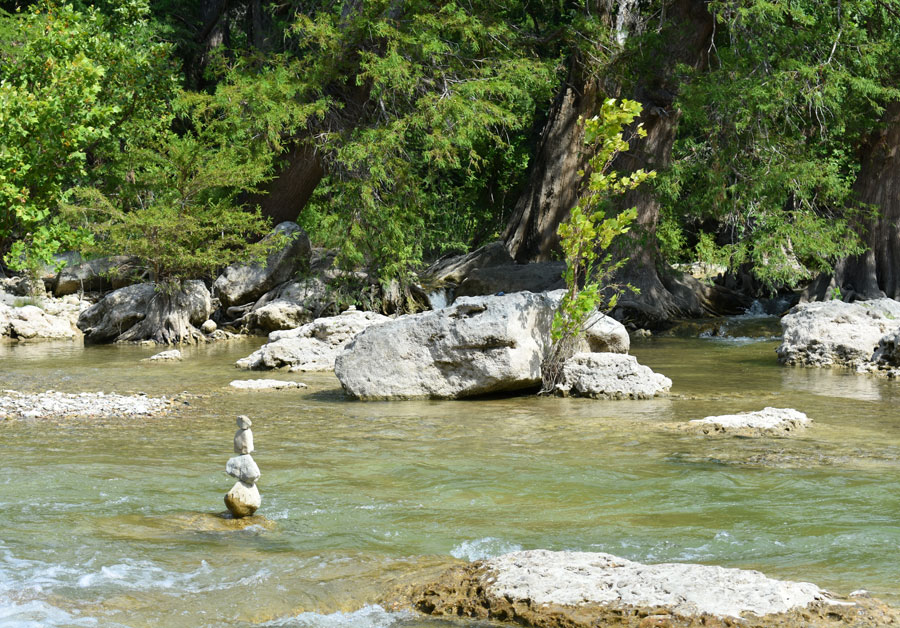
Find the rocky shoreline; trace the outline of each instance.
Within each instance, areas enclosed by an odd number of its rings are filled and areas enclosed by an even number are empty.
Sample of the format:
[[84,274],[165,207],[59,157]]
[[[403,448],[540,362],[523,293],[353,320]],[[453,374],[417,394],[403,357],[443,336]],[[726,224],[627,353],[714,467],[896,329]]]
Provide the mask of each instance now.
[[862,628],[900,625],[900,611],[863,594],[841,599],[813,584],[775,580],[753,571],[692,564],[670,563],[647,565],[603,553],[532,551],[514,553],[450,568],[435,581],[413,585],[396,593],[390,605],[395,608],[410,608],[435,617],[466,617],[540,628],[596,628],[600,626],[620,626],[630,628],[686,628],[740,626],[748,628],[816,628],[837,625]]
[[98,392],[66,393],[49,390],[42,393],[24,393],[5,389],[0,395],[0,419],[88,418],[109,418],[114,417],[145,418],[167,414],[172,408],[175,400],[165,397],[152,397],[142,394],[132,395]]

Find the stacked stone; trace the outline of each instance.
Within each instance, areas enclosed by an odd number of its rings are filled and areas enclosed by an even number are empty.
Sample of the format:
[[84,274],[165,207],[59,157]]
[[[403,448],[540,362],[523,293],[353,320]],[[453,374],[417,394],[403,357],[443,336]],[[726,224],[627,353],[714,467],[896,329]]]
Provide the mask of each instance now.
[[226,472],[238,480],[226,495],[224,499],[228,509],[235,518],[240,518],[252,515],[259,507],[261,503],[261,497],[255,482],[260,478],[260,470],[250,454],[254,451],[253,436],[250,428],[252,424],[247,416],[242,415],[237,417],[237,431],[234,438],[234,452],[239,455],[230,458],[226,466]]

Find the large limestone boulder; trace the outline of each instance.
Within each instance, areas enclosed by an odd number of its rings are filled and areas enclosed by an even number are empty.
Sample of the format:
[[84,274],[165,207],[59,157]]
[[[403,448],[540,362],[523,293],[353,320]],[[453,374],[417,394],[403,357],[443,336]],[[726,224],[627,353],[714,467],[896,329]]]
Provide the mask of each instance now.
[[670,390],[672,384],[671,380],[663,375],[653,372],[649,367],[639,364],[634,356],[612,353],[578,353],[564,362],[561,377],[556,389],[558,394],[602,399],[648,399]]
[[248,327],[266,332],[294,329],[315,319],[318,314],[329,305],[328,285],[316,276],[306,279],[287,282],[266,293],[255,303],[243,319],[243,323]]
[[492,295],[502,292],[507,294],[522,291],[528,291],[536,293],[555,290],[564,287],[563,273],[565,269],[565,262],[542,262],[538,263],[506,265],[472,269],[454,292],[456,297],[486,295]]
[[365,330],[349,343],[335,362],[335,372],[348,394],[363,399],[424,398],[456,398],[536,387],[541,382],[541,363],[548,348],[553,315],[563,291],[538,294],[523,292],[502,296],[460,298],[448,308],[405,316]]
[[335,359],[347,343],[366,328],[392,320],[387,317],[376,313],[359,311],[354,308],[346,311],[337,316],[321,318],[292,330],[278,331],[269,334],[269,342],[247,357],[237,361],[236,367],[256,370],[286,368],[290,367],[291,371],[328,371],[334,369]]
[[20,307],[10,307],[0,303],[0,335],[21,340],[52,339],[72,339],[79,335],[78,330],[74,328],[70,317],[65,315],[54,315],[35,305],[27,305]]
[[863,598],[841,601],[812,583],[776,580],[756,571],[686,563],[644,564],[603,553],[532,550],[513,553],[448,569],[438,580],[411,587],[399,601],[431,615],[497,620],[516,625],[579,628],[616,625],[628,628],[695,628],[701,626],[746,626],[750,628],[770,628],[774,626],[801,626],[812,628],[837,625],[855,627],[893,625],[900,613],[875,600]]
[[129,284],[135,272],[139,267],[139,259],[131,256],[113,256],[100,258],[62,268],[56,277],[53,287],[53,292],[55,296],[59,297],[80,292],[101,291],[123,287]]
[[285,247],[270,254],[264,263],[257,263],[245,265],[236,264],[228,267],[216,280],[213,286],[214,294],[225,307],[249,303],[258,299],[267,292],[290,279],[299,271],[309,267],[311,249],[308,235],[294,222],[283,222],[276,226],[274,232],[288,237],[289,241]]
[[896,332],[900,327],[900,302],[885,298],[875,300],[850,303],[835,301],[808,303],[798,305],[782,318],[783,341],[776,351],[780,362],[790,365],[861,367],[870,361],[880,340],[890,332]]

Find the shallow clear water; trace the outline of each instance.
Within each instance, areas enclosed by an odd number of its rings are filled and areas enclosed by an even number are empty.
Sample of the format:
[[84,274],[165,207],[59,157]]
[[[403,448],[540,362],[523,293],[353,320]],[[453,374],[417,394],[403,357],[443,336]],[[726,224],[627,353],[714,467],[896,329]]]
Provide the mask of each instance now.
[[[200,394],[172,416],[147,420],[0,421],[0,626],[238,626],[435,628],[454,624],[385,611],[378,605],[394,588],[437,573],[456,562],[532,548],[604,551],[640,561],[690,561],[758,569],[774,577],[808,580],[843,593],[862,587],[896,603],[900,598],[900,383],[838,371],[783,368],[775,362],[776,341],[672,338],[635,343],[637,359],[673,379],[672,396],[647,402],[522,398],[448,402],[353,402],[344,397],[333,375],[276,373],[274,377],[307,382],[309,389],[274,392],[234,392],[226,386],[231,379],[274,375],[237,371],[231,364],[259,344],[247,341],[188,349],[184,363],[141,364],[155,347],[87,347],[71,344],[0,345],[0,389]],[[230,453],[236,413],[252,417],[264,515],[273,525],[231,529],[211,515],[223,511],[222,497],[232,483],[223,471]],[[766,407],[797,407],[816,421],[814,427],[795,439],[705,438],[671,429],[675,423],[704,416]]]

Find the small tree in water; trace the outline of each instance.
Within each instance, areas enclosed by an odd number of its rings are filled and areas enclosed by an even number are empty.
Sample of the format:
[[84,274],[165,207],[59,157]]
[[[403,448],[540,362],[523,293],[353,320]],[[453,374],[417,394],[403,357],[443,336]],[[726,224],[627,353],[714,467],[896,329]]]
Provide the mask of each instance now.
[[[634,207],[609,218],[605,211],[608,199],[633,189],[648,179],[655,177],[655,171],[638,170],[628,175],[621,175],[610,169],[618,153],[629,148],[623,129],[634,121],[641,112],[641,105],[636,101],[607,99],[603,104],[598,115],[584,121],[585,143],[592,156],[588,162],[589,179],[586,191],[567,219],[557,229],[567,266],[564,275],[566,291],[554,316],[551,333],[552,345],[542,364],[542,393],[547,394],[554,391],[561,375],[563,363],[572,356],[597,311],[613,309],[622,290],[632,287],[608,284],[609,277],[627,260],[614,261],[608,249],[614,238],[627,232],[638,214]],[[632,137],[643,137],[647,134],[639,123],[634,129]]]

